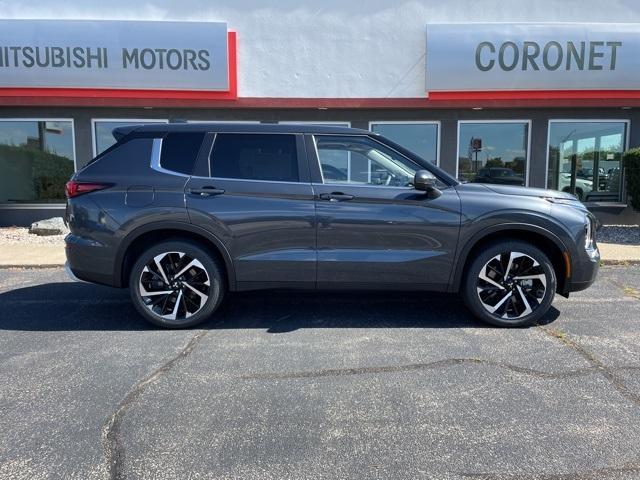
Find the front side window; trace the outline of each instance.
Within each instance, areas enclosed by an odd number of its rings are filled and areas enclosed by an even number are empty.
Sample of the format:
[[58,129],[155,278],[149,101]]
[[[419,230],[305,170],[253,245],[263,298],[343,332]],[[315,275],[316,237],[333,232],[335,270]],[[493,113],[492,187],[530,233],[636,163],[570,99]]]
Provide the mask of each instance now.
[[380,143],[366,136],[316,135],[315,140],[323,178],[325,183],[345,183],[390,186],[408,186],[412,184],[415,173],[421,167],[410,160]]
[[459,122],[458,152],[458,176],[461,181],[466,181],[484,183],[493,183],[524,186],[526,182],[528,151],[529,122]]
[[297,182],[299,181],[298,163],[296,143],[296,136],[288,134],[254,134],[218,133],[215,139],[210,158],[211,176],[218,178]]
[[0,178],[0,203],[65,203],[64,186],[74,172],[74,163],[75,159],[72,120],[1,120],[0,125],[0,170],[3,174]]
[[437,164],[438,158],[438,123],[430,122],[372,122],[370,126],[371,130],[384,136],[418,155],[424,159],[434,164]]

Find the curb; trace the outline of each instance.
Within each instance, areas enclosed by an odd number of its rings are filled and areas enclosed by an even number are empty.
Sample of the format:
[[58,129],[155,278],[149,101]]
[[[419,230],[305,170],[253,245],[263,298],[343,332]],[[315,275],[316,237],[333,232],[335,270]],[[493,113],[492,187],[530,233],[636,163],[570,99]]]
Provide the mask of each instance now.
[[2,264],[0,266],[0,270],[3,269],[41,269],[60,268],[64,268],[64,264]]
[[[0,270],[5,269],[41,269],[64,268],[64,263],[58,263],[46,264],[0,264]],[[600,264],[602,266],[633,266],[640,265],[640,259],[601,259]]]
[[640,265],[640,259],[634,259],[614,260],[608,259],[602,260],[601,258],[600,264],[603,266],[623,266]]

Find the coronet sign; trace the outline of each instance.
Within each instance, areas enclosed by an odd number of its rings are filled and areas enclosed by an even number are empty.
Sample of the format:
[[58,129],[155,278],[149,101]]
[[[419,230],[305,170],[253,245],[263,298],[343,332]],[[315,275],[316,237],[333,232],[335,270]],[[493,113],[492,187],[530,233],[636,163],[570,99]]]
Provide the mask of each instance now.
[[0,88],[71,88],[96,89],[187,90],[225,92],[230,89],[227,23],[220,22],[89,21],[76,20],[0,20]]
[[560,90],[640,90],[640,24],[559,24],[529,23],[509,24],[495,23],[483,24],[469,23],[465,24],[428,24],[427,29],[426,74],[428,92],[464,92]]

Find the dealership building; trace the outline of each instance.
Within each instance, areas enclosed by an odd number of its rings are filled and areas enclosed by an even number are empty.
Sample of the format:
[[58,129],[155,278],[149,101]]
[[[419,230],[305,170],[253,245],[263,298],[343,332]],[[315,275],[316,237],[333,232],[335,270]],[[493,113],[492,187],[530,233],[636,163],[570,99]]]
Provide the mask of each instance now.
[[21,225],[64,213],[64,185],[71,174],[113,143],[112,128],[123,125],[156,122],[300,122],[342,125],[380,132],[465,181],[502,183],[571,191],[607,223],[640,223],[638,213],[628,208],[621,160],[624,150],[640,146],[640,2],[601,2],[589,0],[492,1],[434,0],[347,2],[343,1],[177,0],[139,2],[19,1],[4,5],[0,25],[0,225]]

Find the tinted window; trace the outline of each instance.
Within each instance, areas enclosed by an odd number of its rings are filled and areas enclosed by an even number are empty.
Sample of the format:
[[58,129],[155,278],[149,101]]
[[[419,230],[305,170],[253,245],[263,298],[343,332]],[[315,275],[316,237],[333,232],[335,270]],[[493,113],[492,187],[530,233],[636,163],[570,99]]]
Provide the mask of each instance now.
[[200,132],[174,132],[165,136],[162,142],[162,149],[160,161],[161,168],[189,175],[193,172],[194,165],[204,137],[204,133]]
[[217,134],[210,158],[212,177],[297,182],[299,178],[295,136],[284,134]]

